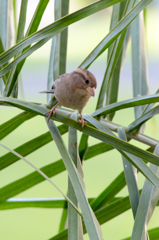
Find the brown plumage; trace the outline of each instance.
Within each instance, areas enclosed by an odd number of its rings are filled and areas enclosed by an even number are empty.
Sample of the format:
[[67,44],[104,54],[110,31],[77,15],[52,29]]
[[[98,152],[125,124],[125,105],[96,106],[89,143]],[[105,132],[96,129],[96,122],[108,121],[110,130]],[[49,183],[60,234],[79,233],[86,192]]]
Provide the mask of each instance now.
[[95,90],[97,86],[96,78],[94,76],[91,72],[85,69],[76,69],[76,70],[70,73],[64,74],[58,77],[53,84],[52,89],[47,91],[43,91],[43,92],[50,93],[54,93],[56,98],[58,102],[47,114],[49,113],[48,119],[48,121],[53,113],[55,116],[55,110],[56,108],[59,104],[65,107],[70,108],[77,110],[80,114],[81,118],[82,119],[78,122],[82,122],[82,126],[83,128],[85,122],[82,116],[82,111],[83,109],[86,105],[90,97],[95,95]]

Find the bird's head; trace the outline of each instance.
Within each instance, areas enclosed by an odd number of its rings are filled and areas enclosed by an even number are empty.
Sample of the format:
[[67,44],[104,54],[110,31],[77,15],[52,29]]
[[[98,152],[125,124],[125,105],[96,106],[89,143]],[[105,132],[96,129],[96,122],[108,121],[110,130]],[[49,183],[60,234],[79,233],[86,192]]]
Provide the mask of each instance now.
[[77,89],[85,90],[87,94],[89,93],[90,95],[94,97],[95,95],[95,90],[97,86],[97,82],[95,76],[89,71],[85,69],[81,69],[80,68],[76,69],[76,70],[72,72],[72,79],[74,87]]

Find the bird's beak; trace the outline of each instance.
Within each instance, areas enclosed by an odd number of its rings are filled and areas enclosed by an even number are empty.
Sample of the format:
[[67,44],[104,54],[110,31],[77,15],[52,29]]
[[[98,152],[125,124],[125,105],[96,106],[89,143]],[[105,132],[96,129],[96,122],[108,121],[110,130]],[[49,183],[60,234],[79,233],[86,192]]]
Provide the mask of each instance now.
[[87,86],[86,90],[90,95],[94,97],[95,95],[95,88],[93,87],[94,88],[88,87]]
[[50,89],[50,90],[41,91],[40,93],[52,93],[53,94],[54,93],[54,89]]

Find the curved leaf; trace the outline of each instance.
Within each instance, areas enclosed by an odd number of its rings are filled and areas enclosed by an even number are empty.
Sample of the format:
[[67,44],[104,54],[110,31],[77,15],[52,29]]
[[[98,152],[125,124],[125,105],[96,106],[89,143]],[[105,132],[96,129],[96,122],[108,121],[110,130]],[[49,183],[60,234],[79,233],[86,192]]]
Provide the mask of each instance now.
[[[74,210],[70,204],[68,204],[68,239],[71,240],[82,240],[83,238],[83,233],[82,222],[80,216],[78,216],[77,212]],[[82,168],[78,153],[77,133],[77,130],[71,127],[69,127],[69,137],[68,150],[71,158],[75,165],[77,169],[82,178],[81,171]],[[68,196],[78,209],[78,200],[76,195],[72,184],[70,178],[68,178]],[[77,113],[73,113],[70,117],[76,120],[77,120]]]
[[131,132],[135,130],[135,129],[140,127],[141,125],[154,116],[159,113],[159,106],[156,106],[156,107],[146,113],[137,119],[131,124],[127,127],[126,131]]
[[105,114],[117,111],[123,109],[131,107],[143,105],[153,103],[155,103],[159,101],[159,94],[155,94],[153,95],[148,95],[135,98],[111,104],[105,107],[99,109],[92,113],[91,116],[94,117],[105,115]]
[[[28,155],[29,154],[43,146],[53,140],[51,137],[50,131],[45,133],[31,140],[26,143],[23,144],[15,149],[15,151],[24,156]],[[10,152],[0,157],[0,168],[1,170],[19,160],[20,159],[19,157],[15,155]],[[64,125],[59,125],[58,128],[61,134],[65,134],[68,130],[68,126]]]
[[[136,214],[138,206],[139,200],[139,193],[137,183],[137,169],[135,169],[133,165],[123,156],[122,156],[124,171],[127,185],[129,193],[129,195],[131,206],[134,218],[135,219]],[[124,127],[120,127],[118,130],[118,134],[121,139],[125,141],[127,141],[124,129],[122,128]]]
[[[134,240],[139,240],[144,238],[145,240],[147,236],[143,237],[144,231],[145,228],[146,230],[148,222],[150,219],[152,215],[157,203],[159,199],[159,189],[154,187],[148,180],[145,180],[145,181],[140,198],[139,204],[136,215],[134,225],[131,239]],[[158,176],[159,176],[159,167],[152,164],[150,164],[150,167],[153,172]],[[159,154],[159,145],[157,145],[155,149],[155,152],[158,156]]]
[[24,40],[17,44],[13,47],[0,56],[0,66],[4,64],[5,63],[19,52],[31,44],[42,40],[47,39],[47,41],[51,38],[56,34],[71,24],[80,20],[90,15],[108,7],[118,2],[123,1],[121,0],[101,0],[103,1],[98,1],[80,10],[58,20],[52,24],[33,34],[29,37],[25,38]]
[[0,140],[7,136],[9,134],[13,131],[23,123],[28,120],[36,116],[35,114],[28,112],[23,112],[19,114],[13,118],[0,125]]
[[131,22],[139,13],[141,11],[153,0],[142,0],[132,8],[127,15],[122,18],[118,23],[110,32],[98,45],[89,55],[83,62],[80,66],[82,68],[88,68],[96,58],[104,52],[106,48],[108,48],[110,45],[120,34]]
[[[45,180],[43,177],[36,172],[32,172],[32,173],[7,185],[0,189],[0,192],[1,200],[4,201],[9,198],[14,196],[28,189]],[[39,169],[43,172],[49,177],[52,177],[66,170],[66,169],[62,161],[63,160],[59,160],[55,162],[45,166]],[[91,158],[92,157],[104,152],[111,150],[112,148],[114,148],[109,145],[104,143],[100,143],[89,147],[87,154],[86,152],[85,160],[87,160]],[[24,150],[22,152],[23,154],[26,150],[26,148],[25,147]],[[4,155],[7,156],[8,154]],[[16,157],[19,159],[21,158]],[[30,145],[33,146],[33,144]],[[49,135],[50,137],[50,132]]]
[[[77,212],[81,215],[81,214],[76,207],[66,195],[52,182],[50,178],[48,178],[48,176],[35,166],[27,160],[22,156],[14,151],[15,150],[12,150],[6,146],[1,143],[0,142],[0,146],[4,147],[6,149],[19,157],[23,160],[33,168],[44,178],[54,186],[63,196],[71,205]],[[1,202],[1,198],[0,200]]]
[[54,139],[55,142],[62,157],[64,163],[68,172],[69,176],[75,192],[81,209],[83,217],[90,239],[94,240],[97,239],[102,239],[102,235],[101,231],[100,226],[95,217],[94,214],[89,205],[87,198],[86,198],[83,186],[82,179],[75,166],[67,151],[63,142],[60,134],[56,126],[53,121],[49,121],[48,126],[51,134]]
[[[67,117],[56,112],[56,115],[51,116],[51,119],[59,121],[74,128],[78,130],[80,130],[88,135],[89,135],[104,142],[109,144],[116,148],[126,152],[134,155],[146,161],[159,165],[159,157],[155,155],[145,151],[131,144],[121,140],[118,138],[109,134],[105,133],[87,125],[85,125],[85,127],[81,129],[81,124],[80,124],[76,121]],[[44,116],[46,116],[47,109],[46,109],[41,106],[40,106],[20,100],[11,98],[0,98],[0,103],[6,103],[19,108],[25,110]],[[156,179],[158,183],[158,178]]]
[[30,198],[25,199],[17,198],[19,199],[14,198],[12,199],[8,199],[7,201],[0,204],[0,210],[4,210],[18,208],[36,207],[39,208],[63,208],[67,207],[66,200],[63,198],[60,199],[52,198],[53,199],[49,198],[45,199],[45,198],[38,199]]

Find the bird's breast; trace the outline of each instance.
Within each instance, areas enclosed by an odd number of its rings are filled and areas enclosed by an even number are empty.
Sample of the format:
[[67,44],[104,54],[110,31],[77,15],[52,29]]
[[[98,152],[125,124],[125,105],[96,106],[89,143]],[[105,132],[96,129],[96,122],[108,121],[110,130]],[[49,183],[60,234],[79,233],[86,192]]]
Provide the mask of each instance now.
[[84,108],[88,101],[90,97],[90,94],[87,93],[86,90],[82,89],[72,89],[68,87],[65,87],[60,84],[56,89],[55,87],[55,96],[58,101],[61,105],[65,107],[74,109],[79,111],[80,112],[81,112],[83,108]]

